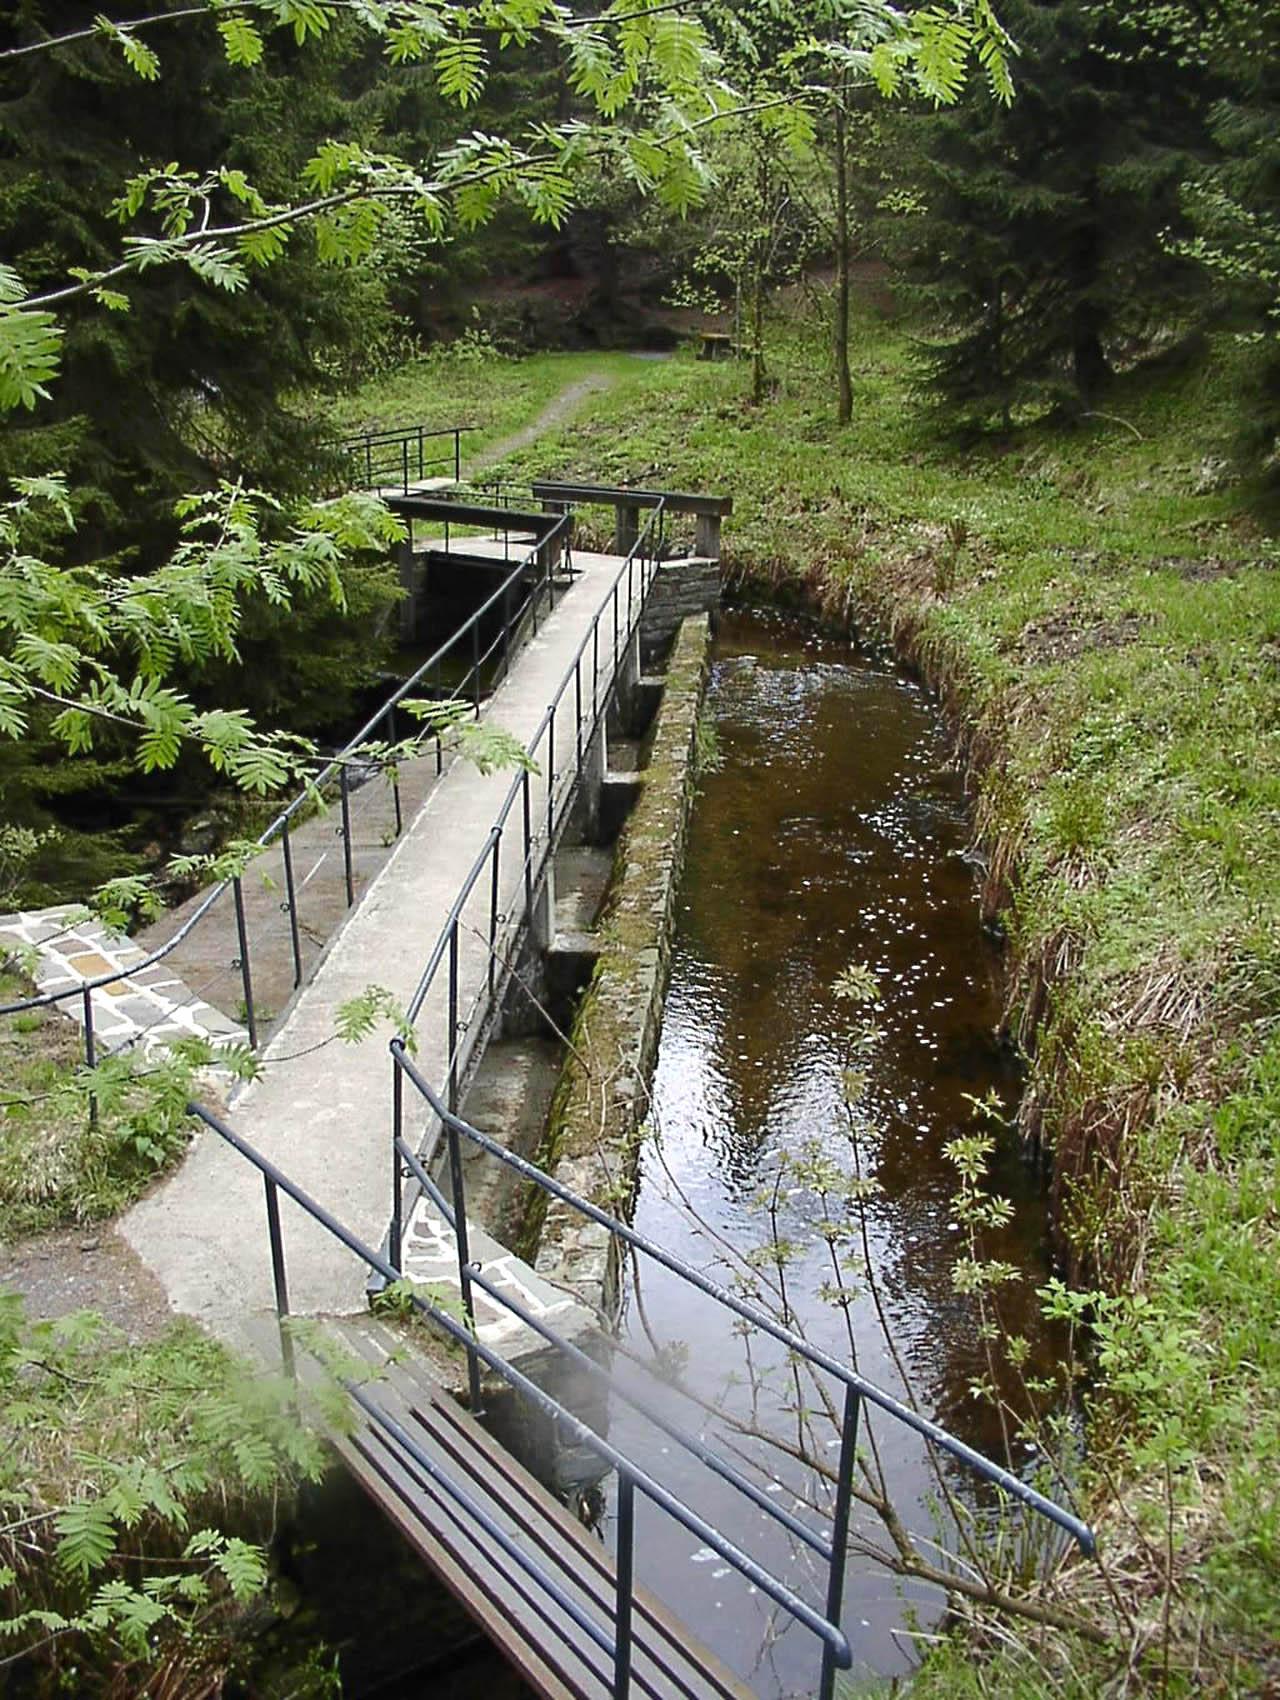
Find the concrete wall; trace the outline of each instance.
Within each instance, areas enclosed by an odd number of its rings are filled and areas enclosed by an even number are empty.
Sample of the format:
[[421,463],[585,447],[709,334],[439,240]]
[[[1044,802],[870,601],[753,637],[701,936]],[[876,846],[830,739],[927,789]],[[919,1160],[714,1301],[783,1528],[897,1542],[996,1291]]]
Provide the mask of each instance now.
[[660,567],[648,594],[640,625],[641,663],[646,667],[666,650],[683,620],[703,613],[712,614],[719,608],[721,593],[720,566],[718,560],[694,558],[665,564]]
[[[681,621],[668,664],[665,691],[655,721],[640,794],[618,842],[611,895],[598,930],[600,957],[572,1029],[572,1041],[550,1117],[542,1160],[569,1188],[616,1214],[627,1211],[634,1186],[637,1142],[647,1103],[647,1090],[657,1046],[668,975],[671,927],[694,785],[695,733],[708,671],[710,620],[706,612]],[[534,1268],[552,1280],[572,1286],[588,1304],[612,1310],[617,1298],[617,1266],[609,1234],[552,1200],[543,1219]]]

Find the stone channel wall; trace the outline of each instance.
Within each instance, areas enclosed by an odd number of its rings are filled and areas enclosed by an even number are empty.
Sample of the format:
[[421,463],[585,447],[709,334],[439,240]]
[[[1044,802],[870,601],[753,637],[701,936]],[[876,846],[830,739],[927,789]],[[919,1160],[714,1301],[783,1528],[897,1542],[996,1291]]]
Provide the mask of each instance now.
[[720,563],[713,559],[692,558],[663,564],[658,570],[647,597],[640,625],[641,664],[645,667],[666,650],[684,620],[704,613],[713,613],[720,605],[721,594]]
[[[668,976],[672,922],[695,780],[695,737],[708,671],[711,620],[706,612],[682,620],[669,659],[663,697],[656,716],[640,794],[618,841],[610,898],[598,928],[600,956],[578,1012],[549,1123],[542,1161],[572,1190],[616,1214],[625,1214],[633,1194],[638,1143],[647,1108],[648,1086],[657,1047]],[[612,1312],[618,1297],[617,1251],[607,1232],[553,1200],[542,1221],[535,1268],[550,1280],[570,1286],[585,1302]]]

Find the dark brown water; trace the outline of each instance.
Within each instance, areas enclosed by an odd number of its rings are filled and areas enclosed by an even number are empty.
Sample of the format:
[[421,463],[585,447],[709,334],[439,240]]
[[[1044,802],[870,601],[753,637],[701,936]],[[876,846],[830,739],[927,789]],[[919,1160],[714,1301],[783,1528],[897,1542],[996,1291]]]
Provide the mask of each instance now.
[[[1011,1108],[1018,1082],[993,1033],[999,1016],[997,952],[979,927],[973,870],[965,859],[966,805],[935,714],[920,687],[849,649],[774,620],[731,614],[719,634],[710,700],[723,765],[703,779],[692,828],[652,1110],[657,1144],[645,1149],[636,1225],[720,1278],[742,1271],[728,1247],[747,1253],[770,1238],[760,1198],[775,1186],[780,1156],[813,1146],[847,1174],[857,1166],[879,1185],[866,1216],[872,1265],[894,1345],[922,1410],[995,1456],[1003,1456],[1000,1423],[969,1391],[985,1364],[972,1303],[953,1292],[952,1271],[962,1238],[951,1213],[958,1182],[943,1143],[975,1128],[972,1099],[989,1096]],[[763,1697],[815,1692],[816,1644],[804,1629],[773,1624],[759,1597],[667,1518],[640,1508],[641,1573]],[[742,1415],[752,1409],[742,1346],[718,1311],[653,1273],[629,1297],[624,1327],[632,1339],[672,1341],[693,1386]],[[845,1611],[863,1672],[900,1673],[917,1661],[908,1618],[927,1628],[941,1597],[920,1585],[902,1586],[864,1558],[852,1562]],[[654,1472],[691,1499],[714,1524],[780,1569],[817,1605],[820,1580],[760,1516],[631,1423],[621,1404],[614,1411],[614,1436],[649,1451]],[[778,1201],[778,1231],[790,1244],[787,1291],[810,1339],[849,1360],[847,1322],[819,1292],[833,1277],[813,1188],[788,1183]],[[1007,1137],[995,1159],[991,1186],[1017,1203],[1013,1222],[984,1248],[1026,1273],[1025,1298],[1008,1289],[1003,1318],[1045,1352],[1029,1292],[1047,1273],[1043,1206],[1035,1178]],[[887,1478],[906,1522],[925,1535],[950,1540],[951,1520],[935,1508],[937,1485],[913,1437],[881,1420],[875,1426]],[[853,963],[871,968],[880,993],[879,1037],[859,1064],[866,1081],[850,1118],[843,1085],[852,1008],[832,988]],[[855,1350],[862,1371],[898,1392],[903,1385],[864,1279],[852,1273]],[[757,1407],[790,1438],[797,1433],[787,1366],[756,1346]],[[747,1443],[786,1504],[799,1483],[784,1459]],[[834,1447],[834,1432],[819,1419],[809,1429],[818,1448]],[[970,1484],[947,1477],[982,1510]]]

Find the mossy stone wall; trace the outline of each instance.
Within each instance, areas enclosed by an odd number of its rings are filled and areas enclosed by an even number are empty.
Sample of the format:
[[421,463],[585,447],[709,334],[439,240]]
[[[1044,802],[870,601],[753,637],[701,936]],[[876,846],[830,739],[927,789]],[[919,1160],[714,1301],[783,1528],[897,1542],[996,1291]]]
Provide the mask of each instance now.
[[[574,1023],[571,1042],[549,1121],[542,1162],[574,1191],[615,1214],[625,1214],[631,1202],[649,1081],[657,1048],[668,976],[674,905],[682,867],[695,778],[695,734],[709,667],[710,619],[706,613],[682,621],[670,654],[663,697],[657,712],[639,798],[618,840],[611,893],[599,926],[600,956]],[[617,1299],[617,1257],[609,1233],[552,1199],[542,1222],[535,1267],[550,1279],[570,1285],[587,1303],[612,1311]]]

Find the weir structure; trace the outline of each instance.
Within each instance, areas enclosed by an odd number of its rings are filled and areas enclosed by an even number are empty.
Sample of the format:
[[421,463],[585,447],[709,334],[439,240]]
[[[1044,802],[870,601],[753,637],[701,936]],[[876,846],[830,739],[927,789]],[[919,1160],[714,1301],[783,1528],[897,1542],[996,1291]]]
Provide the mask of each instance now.
[[[730,1572],[816,1639],[815,1692],[827,1700],[854,1653],[841,1616],[860,1426],[876,1410],[1092,1551],[1092,1531],[1072,1513],[665,1248],[465,1117],[465,1094],[489,1038],[530,997],[530,977],[556,946],[554,864],[570,823],[599,813],[608,784],[610,731],[659,686],[645,673],[685,616],[715,591],[722,498],[540,482],[530,505],[405,487],[392,503],[428,528],[447,516],[473,560],[517,564],[483,605],[500,634],[487,642],[481,623],[462,628],[462,677],[452,695],[524,750],[517,766],[487,772],[435,749],[435,770],[415,818],[406,821],[396,793],[394,846],[357,901],[349,823],[351,746],[336,757],[348,918],[313,963],[304,959],[297,922],[303,892],[290,861],[303,807],[291,804],[262,837],[282,857],[295,992],[262,1052],[264,1071],[225,1111],[193,1102],[202,1131],[181,1169],[127,1215],[122,1230],[181,1309],[233,1345],[274,1357],[303,1384],[322,1373],[293,1319],[322,1317],[355,1420],[334,1442],[358,1479],[540,1694],[559,1699],[748,1697],[751,1687],[636,1580],[638,1510],[671,1518]],[[727,1328],[776,1347],[826,1390],[837,1459],[787,1505],[733,1451],[708,1443],[700,1424],[673,1419],[655,1367],[616,1360],[609,1316],[542,1276],[468,1217],[466,1151],[477,1151],[628,1258],[724,1310]],[[613,1408],[662,1437],[663,1449],[716,1480],[815,1562],[819,1585],[808,1599],[744,1544],[726,1535],[608,1431]],[[614,1486],[613,1542],[603,1545],[484,1425],[508,1389]],[[395,1038],[339,1048],[331,1043],[336,1008],[375,982],[404,1010]],[[244,872],[214,890],[152,962],[175,950],[230,889],[251,1041],[257,1042]],[[95,1062],[95,1003],[119,988],[121,973],[46,991],[36,1002],[67,1002],[84,1017],[87,1064]],[[585,502],[615,507],[617,554],[588,552],[572,545],[573,515]],[[709,554],[671,554],[665,528],[676,514],[693,515]],[[369,1312],[369,1286],[392,1289],[396,1313],[429,1324],[429,1338]],[[420,668],[361,732],[366,746],[425,679]],[[420,1277],[425,1240],[435,1261],[430,1279]]]

